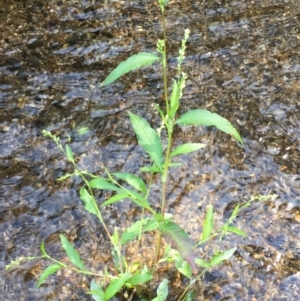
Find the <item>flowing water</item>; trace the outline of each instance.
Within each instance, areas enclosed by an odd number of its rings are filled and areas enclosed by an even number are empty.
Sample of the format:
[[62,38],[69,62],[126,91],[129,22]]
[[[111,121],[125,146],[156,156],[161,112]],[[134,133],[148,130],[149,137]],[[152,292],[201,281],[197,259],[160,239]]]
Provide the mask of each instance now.
[[[105,165],[112,171],[121,170],[139,173],[139,167],[149,160],[137,145],[126,113],[127,109],[142,115],[155,126],[159,126],[157,115],[151,105],[154,101],[160,104],[162,97],[162,87],[159,67],[155,65],[130,74],[110,86],[100,89],[98,85],[113,67],[130,55],[142,51],[155,51],[156,41],[162,34],[156,1],[144,0],[126,1],[48,0],[22,1],[2,0],[0,11],[0,253],[0,290],[2,300],[92,300],[86,294],[91,278],[78,276],[68,271],[61,271],[54,277],[50,277],[40,290],[36,289],[38,276],[47,264],[42,260],[29,261],[7,272],[4,265],[21,256],[38,256],[40,242],[45,241],[49,253],[66,260],[59,243],[59,233],[64,233],[74,244],[88,266],[97,271],[110,260],[109,245],[101,227],[94,218],[83,210],[78,191],[82,184],[80,180],[74,178],[58,183],[57,178],[73,169],[52,141],[42,136],[41,131],[46,129],[59,136],[65,142],[70,138],[76,161],[81,168],[101,174]],[[231,236],[224,242],[227,247],[238,246],[235,254],[226,264],[207,273],[197,288],[197,300],[300,300],[300,172],[300,123],[299,119],[300,73],[300,4],[298,0],[206,1],[172,0],[167,11],[167,29],[170,67],[174,70],[178,48],[185,28],[190,28],[191,32],[184,69],[189,77],[180,112],[200,107],[216,112],[229,119],[241,133],[245,144],[241,146],[226,135],[212,128],[179,127],[174,136],[174,145],[189,141],[206,143],[207,147],[199,152],[181,157],[182,166],[171,170],[168,190],[169,210],[194,239],[198,239],[207,205],[213,203],[216,213],[216,225],[227,219],[237,202],[245,202],[253,195],[277,194],[279,196],[264,202],[256,202],[238,216],[235,224],[250,235],[246,238]],[[128,203],[122,203],[105,210],[104,215],[110,227],[128,225],[140,211]],[[155,179],[151,200],[155,206],[159,201],[158,179]],[[199,249],[200,254],[211,254],[215,244]],[[181,278],[172,279],[174,292],[177,284],[181,287]],[[81,136],[77,130],[86,126],[89,130]],[[108,196],[99,194],[99,203]]]

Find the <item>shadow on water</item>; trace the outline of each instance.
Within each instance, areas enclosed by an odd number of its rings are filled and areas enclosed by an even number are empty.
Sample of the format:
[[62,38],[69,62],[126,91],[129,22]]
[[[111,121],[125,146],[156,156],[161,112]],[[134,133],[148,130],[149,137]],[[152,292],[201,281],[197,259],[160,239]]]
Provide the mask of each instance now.
[[[59,257],[64,256],[59,244],[59,233],[65,233],[74,244],[89,266],[100,270],[109,259],[109,247],[101,228],[90,215],[83,210],[78,195],[79,179],[72,179],[59,184],[55,179],[72,169],[52,142],[41,136],[42,129],[49,130],[66,140],[68,134],[79,166],[92,172],[102,172],[104,164],[112,170],[137,171],[147,158],[136,144],[126,113],[127,108],[144,116],[155,125],[158,119],[150,104],[161,100],[162,88],[158,67],[153,66],[125,77],[113,85],[100,89],[98,84],[118,62],[139,51],[154,51],[157,37],[161,35],[158,7],[151,1],[61,1],[19,1],[5,0],[0,9],[0,145],[0,290],[3,300],[92,300],[85,293],[91,279],[63,271],[50,278],[40,291],[34,288],[44,263],[32,260],[8,273],[4,271],[4,266],[17,257],[39,254],[39,245],[44,239],[49,252]],[[277,193],[279,198],[262,203],[255,203],[238,217],[236,224],[250,235],[246,238],[229,237],[228,246],[239,246],[229,263],[205,275],[196,300],[298,300],[300,285],[300,246],[299,242],[300,222],[300,132],[299,127],[300,27],[299,0],[221,1],[177,1],[173,0],[167,12],[170,56],[169,62],[174,68],[176,53],[184,28],[192,29],[184,67],[189,77],[181,110],[200,107],[210,109],[229,119],[240,131],[245,142],[244,148],[214,129],[177,128],[174,143],[193,140],[207,143],[208,147],[196,155],[182,157],[183,166],[172,171],[169,186],[169,209],[180,223],[185,224],[193,237],[198,238],[206,206],[211,202],[217,213],[217,223],[227,218],[237,202],[249,200],[251,195]],[[124,225],[135,218],[132,205],[124,203],[103,212],[111,227]],[[77,130],[85,125],[91,130],[80,136]],[[199,252],[212,252],[205,246]],[[153,202],[158,198],[154,189]],[[106,195],[99,195],[100,202]]]

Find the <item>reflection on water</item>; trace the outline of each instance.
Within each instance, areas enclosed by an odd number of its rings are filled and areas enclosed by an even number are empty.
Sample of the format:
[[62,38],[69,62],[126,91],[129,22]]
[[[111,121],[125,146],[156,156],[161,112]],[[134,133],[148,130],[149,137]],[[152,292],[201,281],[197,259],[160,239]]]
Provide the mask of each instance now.
[[[90,215],[83,211],[77,192],[81,184],[79,179],[71,179],[59,184],[56,179],[71,169],[53,143],[41,136],[41,129],[51,130],[64,139],[70,135],[79,166],[92,172],[102,172],[104,164],[113,170],[136,171],[148,159],[136,144],[126,113],[127,108],[140,113],[155,125],[157,117],[150,105],[161,100],[162,90],[158,66],[153,66],[125,77],[113,85],[100,89],[97,85],[116,64],[137,51],[154,51],[157,37],[161,35],[158,8],[155,1],[83,1],[20,1],[6,0],[0,10],[1,53],[0,60],[0,242],[1,269],[0,288],[4,300],[91,300],[84,294],[91,279],[64,271],[49,279],[40,291],[34,288],[44,263],[30,261],[7,274],[3,270],[6,264],[19,256],[36,255],[41,241],[45,240],[50,252],[62,257],[63,253],[59,246],[59,233],[63,232],[73,241],[88,266],[100,269],[109,259],[108,248],[101,228]],[[171,55],[169,61],[174,68],[176,52],[185,28],[189,27],[191,31],[186,61],[184,67],[189,76],[181,112],[191,108],[203,107],[219,113],[234,123],[244,137],[245,147],[240,147],[228,137],[213,129],[178,128],[174,140],[175,144],[192,140],[207,143],[207,148],[195,155],[182,157],[183,166],[172,171],[169,186],[170,210],[180,223],[189,220],[188,231],[197,240],[207,204],[213,203],[218,216],[216,223],[226,219],[237,202],[246,200],[252,195],[274,193],[279,195],[278,199],[254,204],[240,215],[235,223],[250,235],[245,239],[230,237],[227,246],[239,246],[229,265],[206,274],[197,300],[284,300],[298,300],[300,284],[299,266],[300,246],[298,240],[300,229],[300,182],[299,80],[300,6],[297,0],[255,1],[170,1],[168,12],[168,45]],[[112,226],[132,220],[131,204],[117,205],[104,213]],[[83,125],[91,129],[81,137],[77,131]],[[150,199],[157,200],[158,193],[155,189]],[[208,247],[199,252],[211,252]]]

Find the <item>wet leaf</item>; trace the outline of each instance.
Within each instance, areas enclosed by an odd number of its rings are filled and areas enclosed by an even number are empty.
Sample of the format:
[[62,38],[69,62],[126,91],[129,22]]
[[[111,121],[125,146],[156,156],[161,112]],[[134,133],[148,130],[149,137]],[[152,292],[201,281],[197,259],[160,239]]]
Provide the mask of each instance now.
[[170,156],[173,157],[177,155],[189,153],[197,150],[206,146],[205,144],[199,143],[185,143],[187,144],[183,144],[177,147],[172,151]]
[[74,248],[73,246],[67,239],[64,235],[60,234],[61,243],[70,261],[81,270],[85,270],[84,264],[83,263],[78,253]]
[[160,58],[156,55],[151,53],[141,52],[140,53],[133,55],[127,59],[127,60],[120,63],[106,78],[100,85],[100,87],[107,85],[112,83],[125,74],[129,72],[137,69],[147,65],[150,65],[159,59]]
[[227,119],[222,117],[216,113],[213,113],[207,110],[203,109],[194,109],[196,110],[191,110],[187,112],[182,115],[177,119],[175,123],[183,125],[197,125],[214,126],[218,128],[220,130],[226,133],[231,135],[242,144],[243,144],[242,138],[238,132],[233,126]]
[[143,149],[147,152],[153,161],[156,167],[158,167],[161,172],[162,169],[163,155],[163,151],[161,142],[158,133],[153,129],[151,127],[147,121],[141,117],[130,112],[128,112],[134,131],[137,136],[138,142]]
[[105,300],[109,300],[111,298],[122,289],[122,288],[126,282],[131,276],[131,275],[127,273],[125,274],[120,274],[118,279],[112,281],[106,289],[105,292]]
[[213,257],[210,261],[210,267],[216,266],[224,261],[229,259],[234,253],[236,251],[236,247],[235,247],[221,253],[214,256]]
[[177,224],[173,222],[168,220],[163,220],[165,221],[161,222],[159,228],[167,242],[175,249],[178,251],[182,258],[188,262],[193,270],[196,270],[195,261],[195,255],[193,250],[193,246],[192,242],[190,238],[183,228],[182,228]]
[[118,178],[123,180],[138,190],[146,194],[147,190],[147,188],[145,182],[140,178],[136,176],[129,173],[121,172],[117,172],[119,173],[113,173],[114,176]]
[[89,192],[83,187],[81,187],[80,192],[80,199],[82,200],[84,204],[84,208],[89,212],[93,214],[98,215],[98,208],[95,200],[93,196],[89,194]]
[[91,187],[94,188],[104,190],[110,190],[119,192],[121,189],[117,186],[111,183],[107,180],[104,178],[98,177],[93,179],[89,182]]
[[204,241],[209,237],[213,229],[213,215],[214,217],[213,206],[211,205],[209,205],[208,208],[206,215],[206,216],[203,227],[202,238],[201,240]]
[[54,274],[57,270],[61,268],[61,265],[59,264],[55,264],[51,265],[44,270],[41,275],[38,282],[37,287],[38,289],[43,282],[44,284],[44,282],[50,275]]

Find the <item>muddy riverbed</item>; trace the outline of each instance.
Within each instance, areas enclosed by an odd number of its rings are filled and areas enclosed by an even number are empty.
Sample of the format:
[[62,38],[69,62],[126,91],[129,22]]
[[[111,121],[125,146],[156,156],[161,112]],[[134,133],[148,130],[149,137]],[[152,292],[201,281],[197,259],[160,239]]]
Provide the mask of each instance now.
[[[39,256],[39,244],[45,240],[48,252],[60,258],[65,258],[59,243],[59,234],[64,233],[74,244],[88,266],[100,271],[110,259],[109,245],[103,230],[94,218],[83,209],[77,193],[82,184],[77,178],[58,183],[57,178],[73,170],[53,142],[41,135],[44,128],[61,137],[63,143],[71,136],[71,145],[79,167],[102,175],[104,165],[113,171],[122,170],[140,174],[139,167],[149,161],[137,144],[126,113],[127,109],[144,116],[154,126],[159,127],[159,120],[151,104],[155,102],[162,103],[161,70],[157,64],[126,76],[114,84],[100,89],[99,84],[117,63],[140,51],[154,52],[157,38],[161,38],[162,33],[156,1],[145,0],[125,1],[69,1],[49,0],[21,1],[3,0],[0,9],[0,290],[3,300],[92,300],[86,293],[91,279],[64,270],[48,279],[41,289],[36,289],[37,279],[47,263],[36,260],[28,262],[7,272],[4,265],[21,256]],[[179,127],[174,135],[174,144],[191,141],[204,143],[208,146],[199,152],[181,157],[182,166],[171,170],[168,190],[169,210],[194,239],[198,239],[207,205],[213,203],[216,213],[216,224],[226,220],[237,203],[246,201],[253,195],[278,194],[277,198],[255,203],[239,215],[236,224],[250,235],[246,238],[231,236],[225,241],[228,247],[237,246],[237,251],[226,264],[207,273],[197,288],[197,300],[299,300],[300,284],[300,123],[299,119],[300,73],[300,4],[298,0],[210,1],[175,1],[170,1],[166,12],[170,70],[173,76],[177,53],[185,27],[191,29],[184,69],[189,77],[180,109],[180,114],[192,108],[206,108],[229,119],[240,132],[245,144],[241,146],[228,136],[212,128]],[[129,203],[122,203],[103,211],[110,228],[128,225],[139,211]],[[157,178],[151,198],[154,204],[158,203],[159,195]],[[214,244],[198,250],[202,254],[211,254]],[[173,289],[182,285],[182,280],[177,274]],[[81,136],[77,130],[86,126],[89,130]],[[107,195],[99,195],[99,202],[103,201]],[[175,292],[168,300],[176,300]]]

